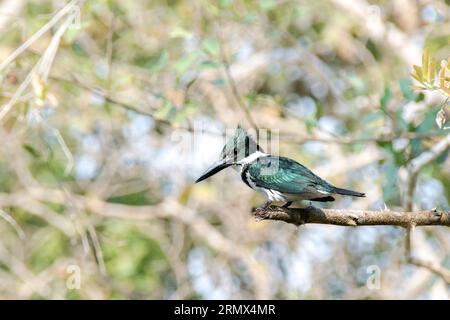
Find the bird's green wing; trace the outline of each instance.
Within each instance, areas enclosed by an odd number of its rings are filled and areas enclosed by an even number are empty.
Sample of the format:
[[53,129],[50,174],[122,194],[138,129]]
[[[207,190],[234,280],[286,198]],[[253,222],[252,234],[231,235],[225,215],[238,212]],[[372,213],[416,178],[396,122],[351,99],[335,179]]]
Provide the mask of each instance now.
[[294,194],[324,192],[332,192],[332,186],[322,179],[317,176],[307,168],[295,161],[284,157],[267,156],[260,158],[256,161],[248,166],[248,173],[253,182],[259,187],[276,190],[280,192]]

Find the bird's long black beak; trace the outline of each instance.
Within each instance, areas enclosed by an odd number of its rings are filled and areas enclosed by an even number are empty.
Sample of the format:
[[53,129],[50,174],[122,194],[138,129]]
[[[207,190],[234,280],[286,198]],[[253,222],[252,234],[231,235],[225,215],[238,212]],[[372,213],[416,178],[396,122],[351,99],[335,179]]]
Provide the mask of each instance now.
[[196,183],[206,179],[211,176],[228,167],[234,164],[226,158],[216,162],[206,170],[204,174],[199,177],[195,182]]

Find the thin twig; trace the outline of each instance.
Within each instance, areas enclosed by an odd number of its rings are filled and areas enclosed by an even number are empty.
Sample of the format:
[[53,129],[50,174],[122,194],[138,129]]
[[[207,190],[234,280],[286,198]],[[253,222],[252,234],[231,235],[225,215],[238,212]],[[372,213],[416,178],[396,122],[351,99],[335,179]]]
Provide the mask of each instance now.
[[[450,135],[447,135],[446,137],[436,144],[429,150],[425,151],[415,158],[408,164],[407,171],[406,189],[403,201],[405,210],[409,211],[413,211],[413,197],[417,182],[418,174],[422,168],[434,160],[440,155],[450,148]],[[416,224],[412,222],[407,227],[405,239],[405,253],[406,261],[416,266],[426,268],[438,275],[449,284],[450,275],[438,271],[441,269],[437,268],[437,264],[414,257],[412,252],[413,244],[413,239],[412,234]]]
[[16,232],[20,239],[23,240],[25,239],[25,234],[23,230],[20,226],[11,215],[10,215],[5,211],[1,209],[0,210],[0,218],[2,218],[8,223],[9,223]]
[[[18,88],[11,99],[0,108],[0,121],[3,119],[20,98],[22,94],[27,88],[36,74],[40,76],[40,79],[46,82],[50,69],[62,36],[78,13],[75,11],[69,14],[66,20],[57,31],[43,55],[29,73],[25,79]],[[32,37],[20,47],[1,64],[0,65],[0,71],[8,64],[12,61],[22,52],[27,49],[30,44],[36,39]],[[73,6],[80,1],[74,1],[72,5],[68,5],[55,15],[53,19],[45,26],[52,25],[59,21],[64,14],[68,12]],[[30,39],[35,39],[29,44]],[[57,18],[54,22],[55,16]]]
[[436,144],[430,149],[422,153],[417,157],[410,161],[407,168],[408,175],[407,182],[407,187],[403,203],[406,211],[411,211],[413,208],[413,196],[417,181],[417,176],[419,172],[423,167],[431,162],[436,159],[439,155],[443,153],[450,148],[450,135],[448,135]]
[[[374,137],[329,137],[325,138],[312,136],[304,137],[293,136],[293,135],[280,134],[280,139],[283,143],[296,144],[302,144],[313,141],[318,142],[336,144],[370,143],[375,142],[388,142],[397,139],[404,139],[408,140],[423,139],[444,135],[442,131],[434,131],[432,132],[406,132],[389,135],[382,135]],[[70,79],[57,76],[49,76],[52,80],[71,83],[76,85],[80,88],[84,90],[98,94],[106,101],[117,106],[137,114],[149,117],[160,124],[176,129],[185,130],[189,132],[194,132],[193,126],[176,126],[168,120],[156,118],[153,113],[147,111],[139,107],[126,102],[120,101],[101,90],[85,84],[74,76]],[[203,132],[211,135],[224,136],[224,134],[216,131],[204,130]]]
[[410,257],[408,262],[416,266],[424,268],[429,270],[442,279],[448,285],[450,285],[450,271],[444,267],[438,264],[431,261],[426,261],[414,257]]
[[15,92],[11,99],[5,104],[1,107],[0,112],[0,122],[4,117],[16,103],[18,101],[19,101],[22,94],[26,89],[31,82],[36,72],[37,66],[36,64],[31,70],[28,74],[24,81],[23,81]]
[[238,91],[236,82],[235,82],[233,77],[231,74],[230,70],[230,66],[227,59],[226,58],[224,53],[222,49],[221,51],[222,57],[222,63],[224,67],[225,74],[227,78],[231,91],[237,103],[237,104],[244,114],[246,119],[250,126],[258,132],[258,127],[251,114]]
[[[70,197],[88,211],[99,216],[110,217],[120,217],[128,219],[147,220],[151,220],[157,218],[173,218],[191,227],[197,236],[202,239],[214,249],[227,255],[229,258],[241,260],[246,265],[254,283],[255,293],[258,299],[268,299],[270,288],[264,270],[261,265],[253,256],[246,247],[232,241],[224,236],[218,231],[204,218],[198,215],[196,211],[182,205],[176,201],[171,199],[167,199],[163,202],[154,206],[137,206],[109,203],[99,198],[79,195],[71,194]],[[67,204],[67,194],[59,190],[43,189],[36,188],[28,191],[32,198],[55,203],[63,204]],[[2,200],[7,202],[10,197],[14,197],[14,195],[0,193],[0,204]],[[25,192],[18,192],[22,198]]]
[[111,84],[112,69],[113,47],[114,28],[115,12],[115,7],[113,2],[111,2],[112,9],[111,10],[110,14],[111,14],[109,23],[108,27],[107,40],[106,50],[107,66],[106,89],[106,92],[109,92]]
[[422,139],[430,138],[443,135],[444,133],[441,131],[433,131],[431,132],[405,132],[394,134],[381,135],[372,137],[328,137],[324,138],[320,137],[295,137],[291,135],[280,135],[283,142],[293,144],[303,144],[310,141],[320,142],[324,143],[343,144],[367,143],[376,142],[391,142],[392,140],[403,139],[407,140]]
[[95,258],[96,261],[100,271],[102,275],[106,275],[106,269],[104,259],[103,251],[102,251],[98,236],[94,226],[89,222],[91,221],[87,221],[87,226],[86,226],[91,240]]
[[33,43],[54,26],[60,19],[74,8],[78,4],[79,0],[73,0],[52,17],[52,19],[48,22],[19,47],[10,54],[0,65],[0,71],[2,71],[7,65],[13,61],[22,53]]

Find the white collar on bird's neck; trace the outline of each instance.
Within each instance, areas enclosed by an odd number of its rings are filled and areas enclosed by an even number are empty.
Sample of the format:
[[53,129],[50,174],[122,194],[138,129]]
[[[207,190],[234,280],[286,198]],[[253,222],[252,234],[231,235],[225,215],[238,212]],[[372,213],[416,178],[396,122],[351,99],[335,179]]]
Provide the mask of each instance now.
[[235,164],[242,165],[248,164],[253,162],[257,159],[261,157],[264,157],[269,155],[265,153],[258,150],[257,151],[242,159]]

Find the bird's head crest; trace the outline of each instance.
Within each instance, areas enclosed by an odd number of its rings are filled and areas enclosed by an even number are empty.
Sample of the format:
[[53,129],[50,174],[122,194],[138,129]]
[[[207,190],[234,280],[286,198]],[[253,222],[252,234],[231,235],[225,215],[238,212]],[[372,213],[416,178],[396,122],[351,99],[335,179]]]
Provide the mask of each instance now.
[[230,137],[227,137],[228,139],[226,143],[221,152],[220,159],[211,165],[196,181],[196,183],[200,182],[230,166],[241,164],[237,162],[258,151],[263,151],[259,146],[252,138],[243,127],[239,125]]
[[234,132],[232,136],[229,137],[225,145],[222,150],[221,154],[221,158],[232,158],[236,162],[244,158],[257,151],[264,152],[261,148],[242,126],[238,125]]

